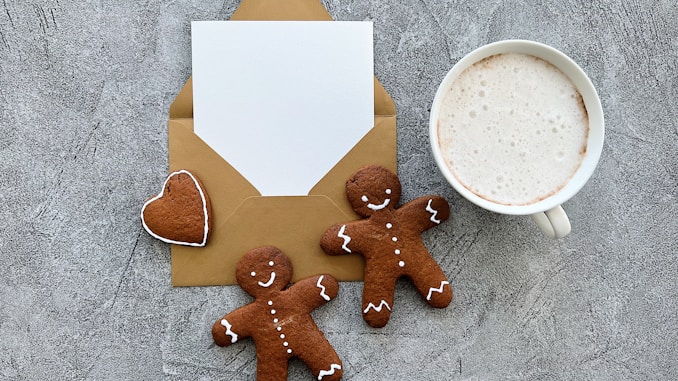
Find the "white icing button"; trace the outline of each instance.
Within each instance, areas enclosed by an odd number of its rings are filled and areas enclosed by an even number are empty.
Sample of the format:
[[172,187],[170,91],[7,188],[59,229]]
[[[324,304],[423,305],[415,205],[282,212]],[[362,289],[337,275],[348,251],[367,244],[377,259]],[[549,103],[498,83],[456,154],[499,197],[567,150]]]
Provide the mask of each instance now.
[[391,229],[393,225],[391,223],[387,223],[386,226],[387,229]]
[[274,303],[272,301],[268,301],[268,305],[270,306]]
[[286,348],[289,344],[288,343],[288,342],[285,341],[283,344]]
[[397,242],[398,238],[396,237],[392,237],[392,241],[395,242]]
[[287,353],[290,354],[292,353],[292,350],[291,349],[287,349]]
[[277,324],[279,320],[277,319],[279,318],[274,318],[273,320],[274,324]]
[[281,331],[282,329],[282,327],[277,327],[277,331]]
[[284,334],[280,334],[280,338],[283,339],[285,338],[285,335]]
[[276,314],[276,310],[274,309],[272,309],[271,312],[272,315]]
[[402,252],[398,249],[397,249],[393,252],[397,255],[398,255]]
[[404,267],[405,266],[405,262],[403,261],[399,261],[398,265],[401,267]]
[[274,262],[273,261],[269,261],[268,265],[269,263],[269,266],[273,266],[274,264]]

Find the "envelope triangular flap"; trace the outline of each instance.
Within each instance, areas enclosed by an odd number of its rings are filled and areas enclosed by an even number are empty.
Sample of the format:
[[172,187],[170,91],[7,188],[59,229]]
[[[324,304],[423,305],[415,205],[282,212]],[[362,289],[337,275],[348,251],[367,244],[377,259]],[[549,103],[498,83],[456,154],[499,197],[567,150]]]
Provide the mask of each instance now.
[[[243,253],[256,246],[273,244],[286,252],[293,262],[295,280],[319,273],[330,273],[340,280],[362,280],[363,260],[358,255],[326,256],[319,247],[319,241],[325,229],[332,224],[357,218],[345,198],[345,183],[350,174],[363,165],[380,164],[396,172],[396,112],[393,100],[375,77],[374,82],[374,95],[375,125],[309,192],[309,196],[291,197],[263,197],[240,173],[217,154],[193,132],[193,118],[192,83],[190,77],[170,107],[169,134],[169,152],[170,170],[185,168],[194,172],[202,181],[212,201],[213,218],[211,235],[206,247],[200,248],[172,245],[172,285],[177,286],[191,286],[235,284],[235,265]],[[330,16],[319,0],[243,0],[230,20],[332,20]]]

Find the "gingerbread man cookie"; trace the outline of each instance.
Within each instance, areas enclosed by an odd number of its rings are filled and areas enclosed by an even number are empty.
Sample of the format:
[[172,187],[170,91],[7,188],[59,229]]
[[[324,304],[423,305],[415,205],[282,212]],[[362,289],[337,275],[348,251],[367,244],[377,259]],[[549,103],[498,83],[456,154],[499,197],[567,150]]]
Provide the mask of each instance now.
[[443,271],[427,250],[421,239],[422,232],[441,223],[449,218],[450,212],[449,206],[444,198],[437,196],[426,196],[418,198],[397,208],[401,193],[401,185],[397,175],[385,168],[378,166],[369,166],[361,169],[352,175],[346,184],[347,197],[356,213],[366,219],[334,225],[327,230],[321,240],[320,245],[325,252],[331,255],[354,253],[362,254],[365,258],[364,283],[362,302],[363,319],[372,327],[382,327],[387,324],[392,311],[396,280],[403,276],[408,277],[428,304],[437,308],[443,308],[449,305],[453,297],[452,289]]
[[239,262],[236,269],[236,278],[240,286],[249,294],[255,298],[254,302],[239,308],[220,319],[213,325],[212,332],[215,343],[221,346],[227,346],[247,337],[253,337],[256,346],[257,356],[257,381],[287,380],[288,360],[293,357],[297,357],[303,361],[318,380],[328,381],[341,379],[343,373],[341,360],[315,323],[310,314],[313,310],[326,303],[338,294],[338,282],[329,274],[306,278],[285,289],[292,277],[292,264],[286,255],[275,247],[260,247],[247,252]]

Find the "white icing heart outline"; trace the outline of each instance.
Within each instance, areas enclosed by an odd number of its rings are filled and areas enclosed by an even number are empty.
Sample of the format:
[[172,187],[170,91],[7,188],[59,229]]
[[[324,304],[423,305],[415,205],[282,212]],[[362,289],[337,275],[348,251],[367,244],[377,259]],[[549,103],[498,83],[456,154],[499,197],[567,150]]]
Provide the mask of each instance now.
[[[203,191],[195,177],[189,172],[185,170],[180,170],[170,174],[166,179],[163,184],[161,192],[159,194],[145,202],[141,211],[141,218],[144,229],[152,236],[166,243],[184,245],[197,247],[201,247],[205,246],[207,239],[209,227],[208,222],[208,216],[206,199]],[[177,241],[160,236],[153,232],[147,225],[144,218],[144,211],[148,205],[164,196],[164,191],[167,183],[172,177],[182,173],[186,174],[191,178],[199,192],[202,203],[204,219],[203,238],[202,242],[198,243]]]

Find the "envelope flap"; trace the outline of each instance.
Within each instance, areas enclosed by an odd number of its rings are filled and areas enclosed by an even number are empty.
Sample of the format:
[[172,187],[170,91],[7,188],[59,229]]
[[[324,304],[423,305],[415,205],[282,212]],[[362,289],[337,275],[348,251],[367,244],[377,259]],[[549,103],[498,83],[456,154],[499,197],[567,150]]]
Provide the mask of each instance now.
[[375,75],[374,82],[374,110],[375,116],[392,116],[396,115],[396,109],[395,104],[393,100],[383,86],[377,79]]
[[193,118],[193,106],[192,81],[192,77],[189,78],[180,91],[171,105],[170,104],[169,117],[170,119],[187,118]]
[[170,172],[186,168],[199,177],[208,193],[213,209],[217,209],[229,214],[248,197],[260,195],[258,191],[236,170],[227,162],[216,153],[203,141],[193,133],[193,119],[175,119],[168,122],[169,146],[169,158]]
[[279,20],[283,21],[288,20],[295,21],[310,20],[333,20],[320,1],[316,0],[243,0],[232,16],[230,20]]
[[338,221],[345,221],[349,219],[329,198],[322,196],[304,196],[300,197],[252,197],[245,200],[230,217],[219,222],[215,230],[220,232],[206,247],[197,249],[192,247],[172,245],[172,282],[174,286],[197,286],[235,284],[235,268],[238,261],[245,252],[257,246],[272,245],[281,249],[291,260],[294,268],[293,281],[320,273],[329,273],[341,280],[361,280],[363,275],[363,259],[360,255],[329,256],[322,251],[319,244],[320,238],[327,228]]

